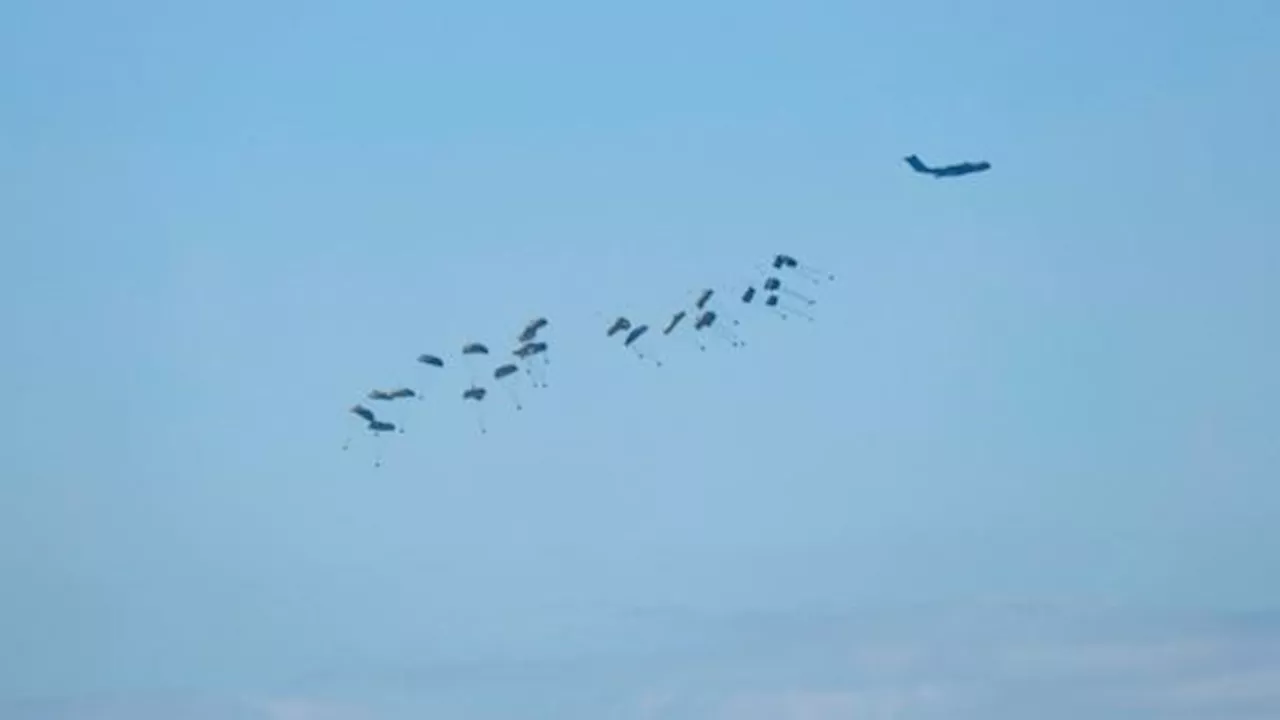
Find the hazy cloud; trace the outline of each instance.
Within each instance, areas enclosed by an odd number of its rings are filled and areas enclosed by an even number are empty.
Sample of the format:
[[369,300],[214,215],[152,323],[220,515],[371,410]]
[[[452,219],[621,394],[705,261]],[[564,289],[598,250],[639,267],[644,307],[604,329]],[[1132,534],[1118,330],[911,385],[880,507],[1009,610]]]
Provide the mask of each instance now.
[[15,720],[393,720],[440,713],[453,718],[605,718],[627,720],[978,720],[1080,718],[1257,720],[1280,717],[1280,623],[1268,615],[1158,615],[1135,612],[1006,607],[975,610],[927,610],[831,615],[712,615],[672,613],[647,619],[650,631],[696,634],[685,646],[639,655],[622,652],[550,662],[519,658],[453,667],[371,668],[353,683],[331,674],[323,687],[276,698],[237,700],[134,698],[10,704],[0,715]]

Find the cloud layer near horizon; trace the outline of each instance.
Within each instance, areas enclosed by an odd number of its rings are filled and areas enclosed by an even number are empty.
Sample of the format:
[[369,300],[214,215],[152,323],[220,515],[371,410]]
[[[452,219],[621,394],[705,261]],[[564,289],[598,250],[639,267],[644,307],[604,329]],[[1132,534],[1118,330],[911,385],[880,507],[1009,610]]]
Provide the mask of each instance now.
[[654,633],[671,633],[687,639],[683,646],[638,655],[621,652],[547,663],[530,658],[457,667],[368,668],[356,673],[333,672],[271,697],[233,698],[145,695],[0,703],[0,715],[13,720],[392,720],[426,717],[477,718],[610,718],[617,720],[974,720],[1095,718],[1183,720],[1258,720],[1280,718],[1280,618],[1273,615],[1158,616],[1128,612],[1089,612],[1027,608],[820,615],[742,615],[729,618],[674,612],[644,619]]

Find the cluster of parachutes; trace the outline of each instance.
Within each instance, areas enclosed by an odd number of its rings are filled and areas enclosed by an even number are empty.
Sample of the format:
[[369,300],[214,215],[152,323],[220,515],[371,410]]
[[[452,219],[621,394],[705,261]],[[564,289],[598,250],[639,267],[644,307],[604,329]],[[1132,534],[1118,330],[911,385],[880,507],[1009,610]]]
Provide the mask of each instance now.
[[[834,276],[800,263],[792,256],[779,254],[774,257],[771,265],[773,272],[767,274],[759,284],[748,284],[736,298],[741,305],[758,305],[784,319],[794,315],[812,321],[813,317],[803,307],[816,304],[815,300],[793,289],[778,276],[787,272],[816,284],[824,279],[833,280]],[[700,291],[692,307],[678,310],[662,325],[661,335],[670,336],[682,326],[691,327],[700,349],[706,351],[708,335],[735,347],[743,347],[745,343],[732,328],[741,324],[716,299],[716,289],[707,288]],[[606,336],[611,338],[624,333],[622,343],[642,359],[652,359],[659,367],[663,363],[639,341],[650,332],[650,325],[635,322],[624,316],[619,316],[607,327]],[[802,307],[795,306],[793,300],[802,303]],[[757,297],[763,293],[763,298],[757,303]]]
[[[488,433],[481,405],[489,395],[489,383],[504,389],[516,410],[523,410],[523,404],[514,382],[522,370],[534,388],[548,388],[545,376],[549,345],[540,335],[551,325],[545,317],[539,317],[526,324],[514,339],[514,348],[493,367],[494,355],[486,344],[475,342],[466,343],[460,350],[459,360],[467,366],[471,383],[461,391],[460,400],[475,404],[479,432]],[[807,308],[816,304],[816,300],[790,287],[798,279],[815,286],[835,276],[801,263],[793,255],[777,254],[759,281],[733,290],[728,303],[760,309],[784,319],[794,316],[814,321]],[[700,291],[691,307],[676,310],[661,326],[662,336],[671,336],[686,327],[702,351],[710,342],[722,342],[734,347],[744,347],[745,343],[734,328],[741,324],[717,297],[716,290],[709,288]],[[654,348],[649,324],[618,315],[605,329],[606,339],[621,336],[621,344],[640,358],[663,366]],[[404,429],[396,423],[382,419],[367,404],[359,403],[349,408],[349,412],[363,422],[368,433],[376,437],[386,433],[403,433]],[[370,403],[388,404],[421,397],[419,392],[407,387],[370,390],[364,398]],[[447,361],[439,355],[421,354],[416,361],[429,369],[444,370]],[[381,454],[375,456],[374,467],[382,466]],[[342,447],[348,449],[352,441],[349,437]]]
[[[545,367],[548,362],[547,353],[549,345],[538,336],[550,324],[546,318],[540,317],[529,322],[516,337],[516,345],[509,356],[512,361],[502,362],[485,374],[495,385],[504,388],[517,410],[524,408],[513,381],[522,368],[535,388],[546,388]],[[471,382],[460,394],[461,401],[475,403],[480,433],[488,433],[480,406],[490,393],[481,374],[481,368],[490,362],[493,355],[488,345],[478,342],[469,342],[461,347],[460,360],[467,365]],[[349,408],[349,412],[365,423],[365,429],[374,436],[392,432],[404,433],[404,429],[396,423],[382,419],[367,405],[359,403]],[[421,393],[409,387],[399,387],[391,389],[372,389],[364,398],[369,402],[392,403],[413,398],[422,399]],[[428,369],[443,370],[446,365],[445,358],[435,354],[420,354],[416,361]],[[374,466],[381,466],[381,455],[374,460]],[[348,449],[352,441],[349,437],[342,447]]]

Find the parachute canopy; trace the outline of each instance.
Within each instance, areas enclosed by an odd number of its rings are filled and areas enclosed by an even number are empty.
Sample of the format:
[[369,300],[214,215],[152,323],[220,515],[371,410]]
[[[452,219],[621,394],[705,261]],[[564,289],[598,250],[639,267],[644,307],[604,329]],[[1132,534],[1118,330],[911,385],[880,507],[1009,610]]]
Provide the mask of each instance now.
[[519,335],[517,340],[522,343],[527,343],[533,341],[540,330],[548,325],[549,321],[543,317],[538,317],[527,324]]
[[546,352],[548,345],[544,342],[528,342],[513,351],[513,355],[522,359],[535,355]]
[[668,324],[663,331],[663,335],[669,335],[680,323],[687,315],[686,311],[682,310],[674,314]]
[[648,325],[643,325],[636,326],[626,337],[624,341],[624,346],[630,346],[648,331]]
[[409,388],[398,388],[389,391],[376,389],[369,392],[367,398],[371,400],[386,401],[416,397],[416,392]]
[[628,330],[632,327],[631,323],[627,318],[619,316],[608,329],[606,334],[609,338],[619,333]]

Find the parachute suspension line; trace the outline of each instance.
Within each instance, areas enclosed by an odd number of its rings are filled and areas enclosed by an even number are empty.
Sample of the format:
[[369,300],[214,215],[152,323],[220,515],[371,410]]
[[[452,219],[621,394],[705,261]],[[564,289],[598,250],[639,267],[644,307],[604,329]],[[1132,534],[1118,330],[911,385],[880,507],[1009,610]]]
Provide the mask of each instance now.
[[379,468],[382,466],[383,458],[383,444],[381,441],[380,433],[376,430],[372,432],[374,436],[373,441],[374,453],[373,468]]
[[466,357],[466,364],[467,364],[469,380],[472,385],[476,385],[479,380],[477,362],[471,354]]
[[535,377],[534,370],[534,362],[527,358],[522,358],[521,363],[524,373],[531,383],[534,388],[544,387],[538,377]]
[[788,288],[783,287],[780,292],[803,302],[807,305],[812,306],[816,304],[816,300]]
[[777,295],[771,295],[764,304],[784,319],[788,319],[790,315],[794,315],[804,318],[810,322],[814,322],[814,317],[806,312],[787,305],[781,304]]
[[650,352],[649,354],[634,343],[628,345],[632,352],[642,361],[651,361],[658,367],[663,367],[663,362]]
[[745,342],[741,340],[737,333],[730,329],[718,324],[711,326],[710,330],[720,336],[720,337],[729,341],[732,347],[739,348],[745,346]]
[[538,367],[538,358],[542,359],[540,364],[541,370],[531,374],[530,376],[540,387],[545,388],[549,387],[546,378],[546,369],[550,363],[547,350],[543,350],[530,362],[531,366]]
[[512,385],[508,383],[504,383],[504,388],[515,406],[516,410],[520,411],[523,409],[521,401],[518,393]]

